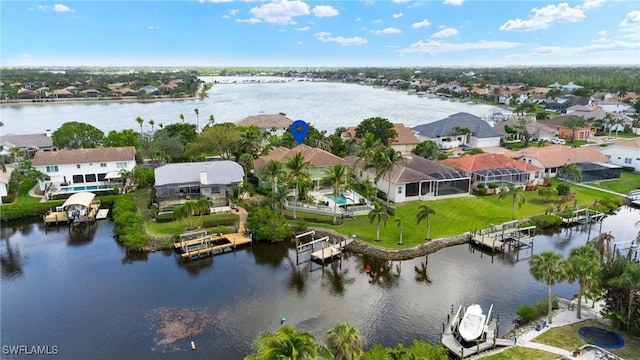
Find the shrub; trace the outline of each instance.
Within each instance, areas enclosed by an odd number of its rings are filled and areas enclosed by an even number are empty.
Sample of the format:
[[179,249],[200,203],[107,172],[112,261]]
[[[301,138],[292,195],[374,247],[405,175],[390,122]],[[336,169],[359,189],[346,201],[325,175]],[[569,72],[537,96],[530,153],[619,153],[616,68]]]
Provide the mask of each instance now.
[[167,212],[163,213],[158,213],[155,219],[157,223],[164,223],[174,221],[173,213],[171,212]]
[[29,203],[31,204],[17,203],[5,204],[0,207],[0,221],[9,221],[21,219],[40,217],[45,214],[46,214],[49,209],[54,208],[63,204],[63,201],[52,201],[44,203]]
[[538,215],[532,217],[528,222],[534,225],[538,228],[544,229],[547,228],[560,226],[562,223],[562,218],[558,216],[554,215]]
[[122,195],[117,198],[113,207],[114,233],[120,242],[128,248],[137,250],[141,249],[148,244],[148,239],[142,230],[143,226],[144,218],[136,213],[136,207],[132,195]]
[[210,228],[220,226],[231,226],[236,225],[239,219],[238,215],[230,213],[228,214],[218,214],[209,216],[202,219],[202,227]]
[[[538,300],[534,305],[534,309],[535,308],[539,316],[542,316],[547,314],[548,308],[548,298]],[[552,310],[557,310],[559,307],[559,301],[557,296],[554,296],[552,300]]]
[[559,196],[565,196],[570,194],[570,186],[567,184],[563,183],[556,185],[556,189]]
[[490,189],[496,189],[500,186],[496,183],[493,182],[489,184],[488,187]]
[[293,233],[290,227],[288,226],[284,217],[281,213],[275,211],[268,208],[262,208],[248,214],[246,226],[251,230],[253,237],[257,240],[267,240],[273,242],[282,241],[291,237]]
[[535,320],[539,315],[537,310],[530,305],[526,304],[516,308],[516,313],[519,317],[515,321],[520,325],[526,324]]

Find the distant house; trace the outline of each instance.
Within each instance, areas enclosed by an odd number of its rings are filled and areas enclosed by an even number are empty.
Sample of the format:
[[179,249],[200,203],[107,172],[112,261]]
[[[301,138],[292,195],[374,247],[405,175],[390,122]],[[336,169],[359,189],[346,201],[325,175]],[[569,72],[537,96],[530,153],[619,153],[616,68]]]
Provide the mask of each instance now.
[[48,180],[38,182],[40,190],[50,193],[62,192],[93,191],[103,190],[111,188],[111,180],[120,179],[122,170],[131,171],[136,167],[135,156],[135,147],[114,147],[112,148],[98,148],[63,150],[43,152],[36,152],[32,163],[33,167],[47,176]]
[[87,97],[97,97],[101,95],[101,92],[95,89],[87,89],[80,92],[83,94]]
[[[484,120],[474,115],[467,113],[461,112],[452,115],[444,119],[430,123],[416,126],[412,128],[413,132],[418,136],[419,141],[432,140],[442,149],[449,149],[467,145],[478,148],[499,146],[501,136]],[[465,135],[456,130],[467,128],[471,131],[470,135]]]
[[[527,122],[525,126],[527,131],[531,136],[531,140],[535,141],[539,140],[548,141],[555,137],[558,131],[554,128],[549,126],[544,122],[540,122],[533,120]],[[505,130],[507,125],[513,129],[519,125],[518,121],[514,116],[505,121],[499,122],[494,126],[494,130],[506,140],[522,140],[522,134],[515,133],[509,133]]]
[[531,164],[513,159],[503,155],[497,154],[476,154],[466,156],[450,158],[440,161],[440,163],[453,168],[461,170],[464,174],[471,177],[471,180],[477,184],[482,183],[486,185],[494,183],[504,187],[508,184],[519,185],[540,184],[543,180],[543,169]]
[[[395,130],[397,134],[396,138],[392,141],[390,145],[395,150],[399,151],[404,154],[412,153],[411,152],[419,142],[417,138],[412,131],[412,130],[401,123],[394,123],[393,125]],[[352,139],[356,139],[356,134],[357,126],[352,126],[347,128],[347,130],[342,133],[341,136],[343,140]]]
[[613,164],[625,167],[632,167],[634,172],[640,172],[640,139],[629,139],[627,140],[620,140],[613,144],[599,149],[600,152]]
[[52,140],[52,134],[51,130],[46,130],[45,133],[35,134],[8,134],[0,137],[0,155],[11,155],[11,148],[19,148],[22,156],[26,156],[31,159],[37,151],[51,151],[55,149]]
[[124,87],[126,88],[121,88],[118,90],[117,90],[120,94],[122,96],[137,96],[139,92],[133,89],[129,88]]
[[[309,161],[310,165],[309,174],[314,186],[318,186],[320,182],[326,175],[326,169],[337,164],[348,164],[345,160],[331,153],[321,149],[311,147],[305,144],[301,144],[291,149],[280,147],[273,149],[266,155],[260,157],[254,160],[254,168],[257,174],[265,164],[271,160],[275,160],[283,164],[283,170],[285,163],[299,152],[301,153],[305,161]],[[260,179],[265,183],[269,180],[267,179]]]
[[361,163],[354,156],[347,159],[354,168],[356,178],[361,181],[368,178],[376,185],[377,189],[385,193],[390,190],[388,196],[389,200],[398,203],[407,201],[436,199],[465,196],[469,194],[471,181],[469,177],[448,166],[429,160],[413,154],[404,155],[405,161],[395,166],[390,173],[380,177],[379,181],[375,182],[375,169],[364,169]]
[[553,177],[557,176],[558,169],[566,164],[575,163],[587,163],[604,164],[609,160],[594,147],[570,147],[562,145],[551,145],[542,147],[531,147],[520,150],[521,155],[517,160],[544,169],[544,174]]
[[262,132],[271,135],[282,136],[286,132],[293,122],[293,121],[286,116],[281,114],[264,114],[262,115],[256,115],[247,117],[237,122],[236,125],[249,127],[250,126],[256,126],[261,129]]
[[173,207],[180,205],[189,200],[197,200],[203,197],[208,199],[213,206],[228,206],[232,195],[232,186],[239,184],[243,181],[244,173],[242,166],[235,162],[228,160],[215,161],[166,164],[155,169],[155,182],[156,196],[160,211],[171,211]]
[[584,87],[571,82],[567,83],[569,84],[564,85],[560,84],[556,82],[556,83],[549,85],[548,87],[552,89],[559,89],[564,92],[570,92],[574,91],[578,89],[582,89]]
[[36,92],[30,89],[23,89],[25,88],[18,90],[17,94],[20,99],[34,99],[36,95]]
[[58,99],[63,98],[69,98],[73,97],[73,94],[67,89],[58,89],[53,91],[47,96],[50,98]]
[[582,119],[584,121],[584,125],[573,129],[566,125],[573,115],[565,115],[550,119],[545,121],[544,124],[547,126],[556,130],[559,137],[567,138],[571,138],[575,135],[575,139],[582,140],[587,140],[592,137],[595,136],[596,130],[593,126],[591,121],[586,120]]
[[159,91],[158,87],[153,86],[149,85],[148,85],[141,87],[139,90],[139,92],[143,92],[148,95],[157,95]]
[[620,113],[629,110],[633,107],[631,105],[623,102],[617,101],[592,101],[591,104],[599,107],[603,110],[608,113]]

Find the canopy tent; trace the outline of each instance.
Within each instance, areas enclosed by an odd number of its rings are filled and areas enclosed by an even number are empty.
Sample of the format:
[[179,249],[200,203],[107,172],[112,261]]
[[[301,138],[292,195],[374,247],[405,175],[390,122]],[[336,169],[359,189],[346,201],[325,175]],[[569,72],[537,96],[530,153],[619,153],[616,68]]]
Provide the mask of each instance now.
[[90,192],[80,192],[72,195],[66,200],[62,206],[66,212],[70,207],[77,206],[82,206],[88,208],[91,204],[96,195]]

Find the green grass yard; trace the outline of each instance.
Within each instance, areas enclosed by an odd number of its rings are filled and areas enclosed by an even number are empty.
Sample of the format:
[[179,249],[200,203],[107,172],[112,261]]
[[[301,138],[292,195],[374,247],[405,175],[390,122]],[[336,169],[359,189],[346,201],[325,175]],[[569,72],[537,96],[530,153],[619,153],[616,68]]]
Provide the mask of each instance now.
[[[329,228],[345,235],[356,234],[358,239],[373,243],[381,247],[394,249],[403,248],[409,248],[423,243],[426,237],[426,221],[421,222],[418,226],[416,216],[419,206],[423,204],[428,205],[435,211],[435,215],[431,215],[431,239],[458,235],[473,229],[479,229],[511,221],[512,207],[512,201],[510,197],[502,199],[495,195],[478,197],[472,195],[467,197],[429,201],[413,201],[397,205],[396,215],[390,217],[386,227],[381,222],[380,229],[381,242],[375,242],[376,232],[376,223],[371,224],[367,216],[360,216],[345,221],[342,225],[336,226],[325,224],[312,224],[316,226]],[[556,206],[555,202],[546,202],[534,191],[529,191],[524,193],[526,201],[521,208],[516,207],[516,219],[522,219],[543,213],[551,206]],[[591,204],[597,199],[611,198],[615,196],[593,189],[585,188],[571,185],[571,190],[576,193],[578,204]],[[395,219],[401,219],[403,223],[403,239],[404,245],[397,245],[401,233],[395,223]],[[574,203],[567,203],[562,205],[572,207]],[[557,185],[560,181],[554,180],[553,185]]]
[[590,182],[586,184],[607,190],[614,191],[622,194],[626,194],[633,190],[640,189],[640,173],[635,173],[623,171],[619,179],[615,179],[595,182]]
[[493,355],[482,357],[483,359],[488,360],[554,360],[558,359],[558,355],[550,353],[540,350],[521,347],[514,347]]

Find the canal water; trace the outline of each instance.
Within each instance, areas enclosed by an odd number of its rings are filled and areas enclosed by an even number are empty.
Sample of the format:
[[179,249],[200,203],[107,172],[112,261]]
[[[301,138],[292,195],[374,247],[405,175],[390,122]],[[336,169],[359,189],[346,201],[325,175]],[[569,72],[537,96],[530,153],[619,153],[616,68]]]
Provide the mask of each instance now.
[[[583,226],[535,237],[534,249],[512,254],[491,256],[467,245],[451,247],[430,255],[406,261],[382,261],[351,252],[325,267],[307,262],[296,265],[296,256],[291,244],[258,244],[210,258],[186,263],[170,251],[145,254],[129,253],[113,239],[111,222],[102,221],[96,226],[70,231],[66,228],[46,232],[42,224],[31,222],[2,225],[0,246],[1,274],[1,339],[2,346],[55,346],[62,359],[174,359],[179,358],[240,359],[251,352],[252,342],[260,332],[280,328],[282,314],[287,324],[312,332],[321,341],[325,332],[341,320],[359,328],[366,339],[367,348],[378,342],[390,347],[398,343],[409,345],[415,338],[437,343],[442,326],[452,305],[478,303],[486,310],[492,303],[500,321],[501,334],[511,328],[517,306],[546,297],[546,286],[530,277],[527,260],[533,255],[550,248],[567,256],[571,248],[586,243],[589,228]],[[624,208],[604,220],[602,232],[612,231],[616,242],[630,241],[638,231],[634,225],[640,218],[639,209]],[[554,293],[570,298],[577,292],[577,285],[563,283],[554,287]],[[197,350],[191,353],[190,342],[195,341]],[[594,225],[590,231],[593,237],[600,226]],[[372,269],[368,275],[363,269],[368,265]]]

